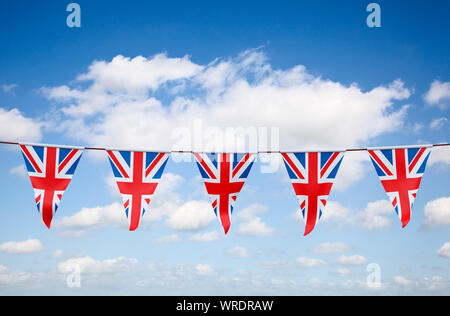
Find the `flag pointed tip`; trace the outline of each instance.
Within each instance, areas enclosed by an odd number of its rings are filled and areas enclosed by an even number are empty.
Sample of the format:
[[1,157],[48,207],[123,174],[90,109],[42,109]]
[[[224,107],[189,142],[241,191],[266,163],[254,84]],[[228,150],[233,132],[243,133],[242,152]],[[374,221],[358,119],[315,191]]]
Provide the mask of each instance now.
[[402,221],[402,228],[404,228],[408,225],[409,221],[409,220],[405,221]]
[[51,220],[47,220],[49,221],[44,221],[45,224],[48,229],[52,228],[51,227]]

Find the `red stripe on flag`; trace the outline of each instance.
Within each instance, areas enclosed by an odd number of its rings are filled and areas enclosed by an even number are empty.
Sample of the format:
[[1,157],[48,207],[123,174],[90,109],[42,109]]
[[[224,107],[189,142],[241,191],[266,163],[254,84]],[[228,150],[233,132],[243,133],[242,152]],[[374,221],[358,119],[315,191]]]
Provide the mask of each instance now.
[[232,177],[234,177],[237,173],[247,161],[250,157],[250,154],[246,154],[246,155],[237,166],[234,170],[232,174]]
[[282,157],[283,156],[285,160],[297,175],[300,179],[305,179],[303,175],[302,175],[300,171],[292,161],[286,153],[282,153]]
[[375,151],[368,151],[371,156],[378,164],[383,170],[387,175],[392,176],[392,174],[389,170],[379,158],[374,152]]
[[215,175],[214,174],[207,165],[204,161],[202,157],[199,154],[195,153],[194,154],[198,161],[208,174],[212,179],[216,179]]
[[58,169],[58,172],[61,172],[67,164],[75,155],[75,154],[79,151],[74,149],[74,150],[71,151],[71,152],[64,160],[61,164]]
[[[417,154],[413,161],[409,167],[409,172],[411,172],[415,166],[425,150],[425,148],[421,148],[419,152]],[[406,150],[405,151],[406,153]]]
[[128,175],[119,162],[112,151],[107,151],[107,152],[109,156],[113,161],[116,166],[125,178],[129,178],[129,176]]
[[41,169],[39,167],[30,153],[26,147],[27,146],[21,145],[20,146],[21,148],[25,154],[28,159],[29,159],[33,166],[36,170],[37,173],[42,173]]
[[153,169],[159,161],[163,158],[165,154],[163,153],[162,153],[158,154],[158,155],[147,169],[145,175],[146,178],[148,175]]
[[339,154],[339,152],[335,152],[332,156],[328,161],[324,167],[321,172],[321,175],[319,176],[323,177],[323,176],[329,167],[333,162]]

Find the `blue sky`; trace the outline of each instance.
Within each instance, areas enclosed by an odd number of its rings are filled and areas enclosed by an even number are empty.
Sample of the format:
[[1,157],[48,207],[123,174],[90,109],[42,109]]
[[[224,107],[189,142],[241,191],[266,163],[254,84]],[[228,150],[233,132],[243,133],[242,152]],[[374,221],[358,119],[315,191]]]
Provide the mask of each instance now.
[[[66,2],[1,1],[0,8],[0,140],[169,150],[175,144],[192,147],[194,129],[200,127],[204,143],[219,143],[210,133],[233,127],[278,129],[280,149],[339,148],[448,142],[450,101],[448,1],[381,1],[381,28],[366,27],[366,1],[247,1],[219,3],[208,1],[77,1],[81,8],[81,28],[67,28]],[[0,147],[0,186],[5,198],[0,214],[0,294],[161,294],[198,295],[417,294],[448,294],[450,289],[450,191],[450,152],[444,148],[434,149],[413,208],[412,220],[404,230],[393,212],[367,155],[348,152],[329,199],[324,218],[309,236],[303,237],[303,223],[296,217],[297,201],[283,167],[266,173],[264,161],[256,162],[237,201],[230,231],[225,237],[211,209],[198,171],[193,162],[178,162],[172,157],[140,229],[129,233],[106,154],[86,152],[54,218],[52,230],[47,229],[36,212],[30,183],[19,151],[14,146]],[[379,266],[381,286],[373,288],[367,285],[369,263]],[[81,268],[81,287],[69,287],[66,282],[74,263]]]

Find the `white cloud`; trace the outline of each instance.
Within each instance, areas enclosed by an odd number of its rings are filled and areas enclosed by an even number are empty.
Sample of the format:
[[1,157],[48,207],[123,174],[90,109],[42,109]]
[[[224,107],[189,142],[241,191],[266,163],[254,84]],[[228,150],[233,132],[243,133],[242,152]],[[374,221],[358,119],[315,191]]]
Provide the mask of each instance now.
[[52,253],[49,257],[54,259],[55,258],[62,258],[65,254],[62,250],[58,249],[59,250],[56,250],[53,252]]
[[15,254],[22,254],[39,252],[44,250],[44,248],[40,240],[36,239],[28,239],[28,240],[17,242],[13,241],[7,242],[0,244],[0,252],[3,252]]
[[363,256],[355,254],[356,255],[352,255],[348,256],[343,255],[338,258],[338,263],[342,264],[343,265],[364,265],[368,263],[367,259]]
[[156,243],[161,244],[165,244],[179,242],[181,241],[181,239],[178,235],[174,234],[170,234],[172,235],[167,235],[162,237],[155,240]]
[[[341,221],[346,220],[351,212],[349,209],[343,206],[338,202],[334,201],[328,201],[324,210],[323,216],[321,220],[324,222],[329,223],[338,223]],[[297,212],[298,214],[301,212]]]
[[450,258],[450,242],[446,242],[437,252],[438,255],[442,257],[449,258]]
[[115,203],[105,206],[99,206],[92,208],[88,208],[84,207],[77,213],[73,215],[68,217],[64,217],[55,221],[54,226],[57,227],[65,227],[74,230],[85,228],[95,228],[109,224],[116,224],[126,226],[127,222],[123,207],[120,203]]
[[2,91],[5,93],[13,93],[13,90],[19,86],[18,84],[3,84],[2,87]]
[[199,264],[195,266],[196,273],[200,276],[211,276],[215,274],[215,271],[210,265],[206,264]]
[[438,118],[431,121],[430,125],[430,129],[434,130],[438,130],[442,128],[448,121],[449,120],[445,117],[440,117],[442,118]]
[[327,265],[327,262],[321,259],[310,258],[304,257],[298,257],[296,260],[297,263],[300,267],[305,268],[311,268],[323,266]]
[[[94,229],[108,225],[116,225],[122,228],[128,228],[128,223],[124,209],[121,202],[115,202],[109,205],[93,207],[84,207],[78,212],[71,216],[64,217],[55,221],[54,226],[67,228],[71,230],[64,232],[58,234],[68,237],[79,237],[84,235],[84,229],[89,228]],[[161,221],[164,217],[179,211],[180,203],[178,195],[172,192],[185,180],[181,176],[170,173],[165,173],[162,177],[150,205],[149,211],[145,213],[140,224],[141,229],[152,225],[156,222]],[[109,181],[113,177],[109,177],[105,180],[111,189],[111,192],[117,199],[121,201],[121,195],[117,194],[118,190],[116,185],[113,180]]]
[[249,206],[241,210],[239,210],[234,214],[236,220],[245,221],[249,221],[257,217],[256,215],[262,214],[266,212],[268,210],[266,206],[260,204],[254,203]]
[[407,107],[394,106],[394,101],[408,99],[411,93],[399,79],[386,86],[378,86],[368,91],[362,91],[356,84],[346,85],[307,74],[304,66],[298,65],[286,70],[272,69],[265,55],[259,50],[248,50],[235,58],[219,59],[207,65],[197,65],[187,58],[169,58],[164,55],[130,58],[119,56],[110,61],[98,61],[93,63],[86,73],[81,74],[76,80],[86,82],[85,88],[73,88],[66,86],[53,87],[42,89],[48,98],[55,101],[63,114],[63,120],[59,126],[66,130],[69,136],[92,145],[113,146],[131,146],[144,147],[149,144],[157,148],[171,148],[175,143],[186,148],[194,147],[191,143],[180,143],[180,139],[174,138],[172,132],[178,127],[187,127],[191,132],[194,127],[185,122],[194,122],[196,118],[208,121],[203,125],[224,128],[234,126],[251,127],[280,127],[281,145],[284,149],[313,147],[354,146],[384,133],[394,131],[402,126]]
[[226,251],[227,255],[228,255],[234,258],[248,258],[250,255],[248,251],[245,247],[240,246],[236,246],[236,247],[229,249]]
[[25,282],[30,280],[32,277],[31,273],[27,272],[18,272],[12,271],[5,266],[1,265],[0,266],[0,284],[5,285],[12,285]]
[[275,232],[275,228],[269,227],[266,223],[262,221],[261,217],[256,216],[256,215],[264,213],[268,210],[266,206],[260,204],[255,203],[236,213],[236,220],[240,222],[238,226],[238,233],[242,235],[253,236],[272,236]]
[[246,222],[239,224],[238,229],[238,233],[242,235],[255,236],[271,236],[275,233],[275,229],[271,227],[268,227],[266,223],[261,220],[261,218],[257,217]]
[[450,82],[441,82],[438,80],[434,80],[431,85],[430,84],[430,89],[429,89],[424,96],[425,101],[429,104],[432,105],[438,105],[442,108],[446,107],[445,106],[442,102],[444,100],[448,100],[450,97]]
[[409,286],[409,285],[413,284],[413,281],[406,278],[402,276],[394,276],[394,282],[401,285],[405,286]]
[[442,146],[438,147],[433,147],[432,153],[430,155],[429,161],[430,165],[441,163],[448,165],[450,165],[450,146]]
[[381,200],[377,201],[368,203],[365,209],[357,214],[354,219],[355,225],[372,231],[384,228],[390,226],[392,222],[388,216],[392,216],[393,212],[395,214],[392,206],[389,201],[385,200]]
[[27,178],[28,177],[28,173],[26,169],[25,165],[20,165],[15,167],[14,167],[10,169],[10,174],[17,175],[23,178]]
[[179,207],[172,213],[169,216],[166,222],[169,227],[175,230],[182,230],[195,231],[203,229],[209,226],[210,223],[216,219],[212,208],[210,203],[203,201],[188,201]]
[[350,270],[346,268],[339,268],[337,271],[338,275],[342,277],[344,277],[348,276],[352,274],[351,270]]
[[449,281],[440,276],[435,276],[431,277],[425,277],[422,282],[423,284],[428,290],[433,291],[441,290],[449,287]]
[[62,262],[58,263],[58,271],[63,274],[72,273],[77,267],[82,273],[89,274],[108,274],[121,273],[130,268],[138,263],[137,259],[131,258],[119,257],[112,259],[103,260],[103,261],[95,259],[89,256],[84,257],[72,258]]
[[199,242],[211,242],[216,241],[223,238],[223,235],[221,234],[217,231],[212,231],[210,232],[200,233],[200,232],[195,234],[190,238],[193,240]]
[[331,254],[342,253],[347,252],[351,250],[350,246],[344,243],[340,242],[325,242],[311,248],[310,251],[317,254]]
[[18,141],[35,142],[41,140],[42,135],[41,130],[42,124],[32,119],[26,117],[17,109],[5,110],[7,109],[0,108],[0,139],[7,141]]
[[428,228],[438,226],[450,225],[450,197],[442,197],[437,199],[427,202],[424,209],[424,213],[425,217],[423,223],[423,227]]
[[333,186],[333,190],[344,190],[363,178],[367,172],[368,168],[368,158],[367,153],[363,151],[359,152],[353,152],[349,151],[351,152],[346,152],[338,172],[338,175]]

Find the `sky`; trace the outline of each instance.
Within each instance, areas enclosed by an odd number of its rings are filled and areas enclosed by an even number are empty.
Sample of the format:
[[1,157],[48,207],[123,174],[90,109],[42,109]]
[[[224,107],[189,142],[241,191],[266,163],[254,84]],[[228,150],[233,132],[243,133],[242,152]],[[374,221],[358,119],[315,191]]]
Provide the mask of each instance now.
[[[379,1],[381,27],[367,27],[367,1],[193,1],[79,1],[81,27],[67,26],[67,1],[1,1],[0,6],[0,140],[99,147],[159,150],[185,149],[226,151],[242,150],[240,139],[226,133],[238,127],[257,135],[256,149],[323,150],[378,146],[449,143],[450,86],[448,1]],[[346,152],[321,221],[310,235],[303,237],[304,225],[299,216],[298,202],[283,166],[276,156],[259,155],[236,202],[230,230],[226,236],[211,207],[199,172],[189,154],[171,156],[151,204],[138,230],[130,233],[106,153],[86,150],[49,229],[43,223],[34,204],[32,188],[18,146],[0,146],[0,188],[4,199],[0,211],[0,295],[407,295],[448,295],[450,291],[450,149],[434,147],[413,208],[411,222],[403,230],[365,152]]]

